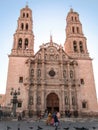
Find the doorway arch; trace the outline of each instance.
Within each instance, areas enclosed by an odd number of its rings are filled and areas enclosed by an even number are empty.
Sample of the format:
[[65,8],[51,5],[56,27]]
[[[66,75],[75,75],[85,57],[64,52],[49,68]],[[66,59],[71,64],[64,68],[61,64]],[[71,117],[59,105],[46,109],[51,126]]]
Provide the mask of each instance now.
[[59,100],[58,95],[54,93],[51,93],[47,95],[46,102],[46,107],[49,112],[59,111]]

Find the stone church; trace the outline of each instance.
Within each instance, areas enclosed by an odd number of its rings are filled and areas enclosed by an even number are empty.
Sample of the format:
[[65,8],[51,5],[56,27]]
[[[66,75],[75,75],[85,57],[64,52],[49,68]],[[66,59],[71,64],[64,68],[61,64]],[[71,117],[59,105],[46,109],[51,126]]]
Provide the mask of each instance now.
[[[20,10],[20,15],[17,22],[17,28],[15,33],[13,36],[13,46],[10,54],[9,55],[9,61],[7,81],[6,92],[6,98],[5,102],[6,106],[13,107],[12,98],[14,97],[10,94],[15,91],[17,95],[17,104],[16,112],[23,111],[35,113],[39,112],[43,113],[47,110],[52,112],[57,110],[63,114],[68,110],[72,112],[77,111],[80,115],[85,113],[86,114],[94,113],[98,111],[97,103],[97,99],[95,86],[93,70],[92,63],[92,59],[89,55],[87,48],[87,40],[83,33],[82,25],[79,19],[79,14],[70,9],[66,18],[66,30],[65,28],[66,38],[63,47],[53,41],[51,34],[50,41],[41,45],[39,50],[34,54],[34,39],[33,26],[32,11],[26,4],[26,7]],[[18,96],[18,91],[20,93]]]

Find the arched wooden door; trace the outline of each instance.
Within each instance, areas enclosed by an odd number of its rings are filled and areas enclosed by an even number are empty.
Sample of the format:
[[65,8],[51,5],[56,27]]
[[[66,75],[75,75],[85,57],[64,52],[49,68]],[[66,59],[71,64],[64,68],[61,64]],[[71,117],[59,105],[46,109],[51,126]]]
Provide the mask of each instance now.
[[46,106],[49,112],[59,111],[59,100],[58,96],[54,93],[50,93],[47,97],[46,102]]

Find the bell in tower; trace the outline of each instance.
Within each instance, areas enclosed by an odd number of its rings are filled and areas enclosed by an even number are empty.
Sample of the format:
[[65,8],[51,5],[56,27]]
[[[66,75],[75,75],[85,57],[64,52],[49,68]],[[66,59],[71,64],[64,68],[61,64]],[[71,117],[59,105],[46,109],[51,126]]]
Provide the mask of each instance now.
[[32,11],[28,6],[27,4],[26,7],[22,9],[21,9],[19,18],[18,19],[18,24],[17,29],[14,35],[14,41],[11,55],[20,56],[30,56],[34,55],[34,37],[32,29],[33,28],[32,21]]
[[89,56],[87,49],[86,40],[86,36],[85,38],[82,30],[82,25],[79,19],[79,15],[76,11],[75,13],[71,7],[70,11],[67,16],[66,20],[67,24],[66,29],[66,38],[65,45],[64,45],[66,53],[70,55],[70,56],[75,58],[78,57],[83,57],[88,58]]

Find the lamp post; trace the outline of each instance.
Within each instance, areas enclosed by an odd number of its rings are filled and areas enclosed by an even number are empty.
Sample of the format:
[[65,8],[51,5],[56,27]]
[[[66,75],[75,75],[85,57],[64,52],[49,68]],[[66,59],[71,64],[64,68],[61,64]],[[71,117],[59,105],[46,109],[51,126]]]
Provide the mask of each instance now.
[[20,95],[20,88],[18,88],[18,91],[14,90],[14,88],[12,88],[11,91],[10,95],[12,95],[13,96],[12,101],[13,106],[12,110],[13,112],[13,116],[16,117],[16,106],[18,102],[17,96]]

